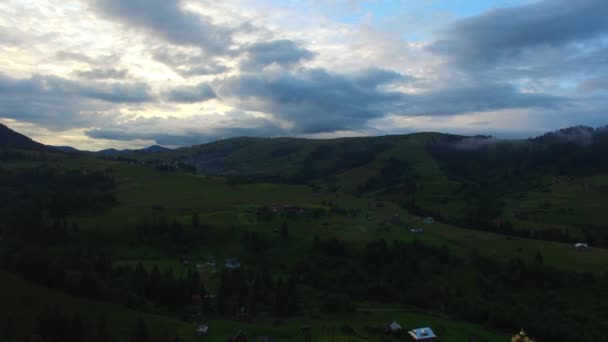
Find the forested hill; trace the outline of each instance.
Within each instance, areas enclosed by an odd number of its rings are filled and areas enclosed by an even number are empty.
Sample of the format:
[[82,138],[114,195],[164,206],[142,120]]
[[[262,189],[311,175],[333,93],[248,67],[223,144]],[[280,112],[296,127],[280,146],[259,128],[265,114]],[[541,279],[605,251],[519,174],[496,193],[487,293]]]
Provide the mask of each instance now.
[[[504,234],[564,242],[583,240],[601,246],[608,246],[608,228],[602,215],[604,199],[608,190],[608,129],[578,126],[548,133],[535,138],[514,140],[502,140],[487,136],[465,136],[435,133],[331,139],[269,138],[234,138],[177,150],[127,151],[117,156],[103,156],[126,161],[138,160],[165,170],[176,168],[192,169],[201,174],[226,177],[229,183],[262,182],[304,184],[326,191],[391,200],[414,214],[433,217],[460,226],[498,232]],[[2,141],[29,146],[43,146],[3,126]]]
[[402,135],[315,140],[291,138],[234,138],[192,147],[154,154],[133,154],[132,157],[152,163],[170,163],[193,166],[199,174],[224,176],[233,182],[254,182],[261,181],[312,185],[326,190],[395,200],[414,214],[433,216],[453,224],[515,235],[567,242],[583,239],[602,245],[608,245],[608,230],[600,214],[602,200],[608,190],[608,128],[572,127],[528,139],[496,139],[490,136],[465,136],[436,133],[421,133]]
[[48,148],[44,145],[34,141],[28,137],[24,135],[18,133],[12,130],[6,126],[0,123],[0,146],[28,149],[40,150]]
[[[330,139],[272,138],[233,138],[196,146],[163,152],[148,156],[135,152],[131,155],[142,159],[155,159],[165,161],[179,161],[196,167],[199,173],[208,174],[256,177],[293,182],[308,181],[342,173],[377,161],[395,158],[406,161],[416,154],[421,154],[416,162],[429,156],[444,167],[449,167],[443,161],[453,159],[463,161],[477,160],[484,163],[484,168],[491,169],[513,165],[524,169],[541,167],[559,172],[593,172],[606,170],[605,150],[608,145],[608,129],[578,126],[548,133],[531,139],[496,139],[490,136],[466,136],[436,133],[419,133],[403,135]],[[474,179],[479,175],[470,167],[462,176]]]

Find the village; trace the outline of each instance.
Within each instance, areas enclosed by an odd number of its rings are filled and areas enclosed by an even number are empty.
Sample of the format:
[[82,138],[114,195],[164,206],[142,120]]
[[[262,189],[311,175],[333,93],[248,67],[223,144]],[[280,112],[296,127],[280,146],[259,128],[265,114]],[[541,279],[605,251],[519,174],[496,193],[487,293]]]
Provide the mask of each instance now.
[[[367,327],[368,331],[380,332],[378,337],[390,338],[395,340],[406,341],[438,342],[439,339],[430,327],[411,328],[410,330],[406,330],[398,323],[394,321],[381,328]],[[311,326],[301,326],[295,333],[299,336],[300,340],[306,342],[311,342],[317,340],[313,338],[316,335]],[[231,342],[246,342],[250,340],[245,326],[237,331],[226,341]],[[195,333],[203,342],[210,331],[210,327],[206,324],[202,323],[197,326]],[[324,326],[316,333],[321,337],[330,337],[335,336],[336,331],[336,327],[328,326]],[[264,335],[262,336],[255,336],[251,337],[251,341],[260,342],[272,342],[276,340],[271,336]],[[356,333],[353,328],[347,325],[342,325],[339,329],[341,333],[356,337]],[[249,322],[249,317],[241,310],[235,319],[241,322]],[[530,340],[515,340],[512,342],[534,342]],[[471,338],[469,342],[476,342],[475,338]]]
[[[367,326],[362,328],[366,333],[389,340],[414,341],[441,341],[439,337],[431,326],[408,326],[402,322],[390,321],[383,325]],[[258,220],[289,219],[301,219],[305,217],[312,217],[318,209],[291,204],[274,203],[260,206],[256,209],[248,207],[245,212]],[[227,341],[246,341],[265,342],[278,340],[269,335],[258,335],[249,333],[250,328],[260,324],[270,324],[250,314],[247,306],[241,306],[236,309],[232,316],[233,321],[238,323],[239,327]],[[240,271],[245,266],[237,255],[226,256],[221,263],[215,256],[209,256],[202,260],[195,262],[194,266],[200,278],[204,283],[208,283],[209,279],[223,270],[230,272]],[[316,337],[330,337],[337,331],[344,334],[356,337],[359,329],[346,324],[341,326],[323,326],[316,330],[311,326],[305,324],[292,332],[300,336],[301,341],[314,341]],[[425,233],[425,226],[431,226],[438,223],[433,216],[415,217],[415,224],[405,226],[405,222],[399,214],[394,214],[382,224],[386,226],[393,226],[404,227],[407,232],[416,235]],[[210,302],[216,300],[215,295],[208,293],[204,294],[194,293],[192,297],[193,311],[197,311],[197,316],[206,316],[203,312],[199,311],[204,302]],[[213,325],[203,321],[196,326],[194,334],[203,341],[214,328]],[[512,342],[534,342],[522,330],[520,333],[513,335]],[[331,208],[334,213],[348,215],[362,215],[361,211]],[[573,245],[576,250],[582,251],[591,249],[587,243],[580,242]],[[282,229],[274,228],[273,233],[287,234],[285,230],[287,225],[284,220]],[[190,266],[190,259],[186,256],[182,256],[180,262],[186,267]],[[482,341],[472,335],[468,341],[473,342]]]
[[[368,326],[362,327],[366,334],[371,335],[383,340],[436,342],[441,339],[431,326],[413,326],[394,321],[390,321],[383,325]],[[257,318],[250,314],[247,306],[239,306],[232,315],[233,322],[239,323],[239,328],[235,329],[234,333],[227,341],[235,342],[244,341],[267,342],[280,341],[271,335],[258,335],[249,333],[250,328],[254,328],[260,324],[270,324],[263,319]],[[223,269],[229,272],[239,271],[244,266],[238,256],[227,256],[222,263],[214,256],[209,257],[194,264],[201,280],[206,283],[211,275],[216,274]],[[348,336],[358,337],[357,329],[345,323],[341,326],[322,326],[316,330],[310,325],[303,325],[292,332],[299,336],[299,340],[307,342],[315,341],[320,337],[326,339],[335,335],[337,331]],[[250,214],[255,214],[258,218],[263,219],[269,216],[286,217],[296,217],[310,214],[312,211],[308,208],[290,204],[272,204],[262,206],[254,211],[249,209],[245,210]],[[208,293],[202,295],[196,292],[192,297],[193,310],[197,312],[197,316],[204,316],[204,312],[198,311],[205,303],[215,300],[215,295]],[[431,226],[437,222],[432,216],[416,218],[419,224],[406,229],[413,234],[422,234],[426,231],[421,225]],[[213,330],[213,324],[201,320],[194,330],[194,334],[203,342]],[[522,329],[520,333],[516,334],[512,337],[512,342],[535,342],[526,335]],[[385,224],[401,226],[403,222],[398,214],[394,214]],[[187,268],[190,264],[190,259],[183,255],[179,261]],[[590,247],[584,243],[578,243],[573,246],[578,250],[583,250]],[[471,335],[466,342],[478,342],[483,340]],[[274,229],[273,232],[278,233],[280,229]],[[446,329],[440,325],[440,330]]]

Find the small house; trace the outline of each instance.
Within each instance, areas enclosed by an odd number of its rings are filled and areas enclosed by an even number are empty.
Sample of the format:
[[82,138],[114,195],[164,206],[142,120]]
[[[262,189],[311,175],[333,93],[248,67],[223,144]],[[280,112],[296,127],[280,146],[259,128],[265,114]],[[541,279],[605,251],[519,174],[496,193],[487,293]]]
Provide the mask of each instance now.
[[199,336],[205,336],[208,332],[209,327],[206,325],[202,324],[198,326],[196,330],[196,335]]
[[424,229],[420,228],[414,228],[410,229],[410,232],[415,233],[420,233],[424,232]]
[[534,342],[534,340],[533,340],[527,336],[526,335],[523,329],[522,329],[519,334],[513,335],[511,341],[514,342]]
[[231,342],[246,342],[247,340],[247,332],[245,332],[241,330],[240,330],[228,340]]
[[388,329],[391,331],[398,331],[402,330],[402,327],[396,322],[394,321],[388,325]]
[[424,218],[423,222],[426,224],[431,224],[435,223],[435,221],[433,217],[428,217]]
[[585,249],[589,248],[588,244],[586,243],[575,243],[574,246],[577,250]]
[[237,269],[241,267],[241,265],[239,259],[235,257],[231,257],[233,258],[227,258],[225,264],[226,268],[231,269]]
[[241,306],[241,307],[238,311],[237,309],[236,319],[239,321],[246,322],[250,321],[250,316],[249,318],[248,309],[245,307],[247,306]]
[[426,327],[422,327],[424,328],[420,328],[412,329],[409,333],[409,334],[413,341],[426,341],[424,342],[438,341],[438,338],[431,329],[432,328]]
[[395,321],[392,322],[386,326],[385,330],[386,334],[390,334],[396,336],[402,335],[401,334],[403,329],[402,328],[400,324],[399,324]]

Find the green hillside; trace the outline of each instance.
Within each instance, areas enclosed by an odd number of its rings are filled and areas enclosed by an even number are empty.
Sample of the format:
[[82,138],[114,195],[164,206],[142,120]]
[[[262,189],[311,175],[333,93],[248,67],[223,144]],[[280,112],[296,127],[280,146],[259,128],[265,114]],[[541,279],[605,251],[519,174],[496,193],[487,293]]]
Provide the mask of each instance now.
[[[175,319],[158,315],[148,314],[125,308],[117,305],[77,298],[48,288],[36,285],[4,272],[0,272],[0,299],[4,305],[0,318],[2,322],[3,341],[26,341],[32,333],[39,332],[43,315],[66,316],[65,322],[54,323],[66,325],[54,328],[65,330],[66,338],[72,337],[84,340],[101,340],[105,337],[109,340],[125,341],[134,334],[138,320],[143,320],[148,328],[151,335],[160,336],[180,336],[182,330],[187,330],[190,326]],[[100,334],[99,323],[104,321],[106,335]],[[81,324],[80,328],[74,325],[75,320]],[[69,335],[74,332],[78,335]],[[79,331],[68,331],[73,329]]]
[[[562,242],[586,241],[597,246],[608,246],[608,229],[598,210],[602,205],[601,197],[606,193],[605,179],[608,174],[608,141],[606,129],[595,130],[583,127],[555,132],[535,139],[521,140],[496,140],[484,136],[468,137],[431,133],[376,137],[332,139],[328,140],[237,138],[153,155],[135,154],[129,157],[155,165],[183,165],[193,167],[199,174],[229,177],[236,182],[254,182],[261,181],[310,185],[326,191],[395,201],[410,212],[424,216],[433,216],[445,222],[464,227],[491,231],[521,237],[530,237]],[[594,139],[580,145],[576,139],[582,130]]]
[[[460,341],[472,335],[484,338],[489,342],[505,341],[506,336],[477,326],[432,315],[389,307],[364,309],[357,313],[346,315],[331,315],[320,318],[300,317],[284,320],[277,325],[271,316],[259,318],[262,324],[242,323],[215,317],[206,318],[205,322],[210,328],[209,334],[204,338],[197,338],[195,334],[196,324],[181,321],[168,317],[143,313],[116,305],[77,298],[63,293],[29,283],[19,278],[0,271],[0,297],[4,307],[11,310],[0,314],[2,332],[8,341],[24,339],[23,332],[38,331],[41,317],[48,313],[59,316],[67,316],[66,326],[57,328],[76,330],[82,340],[95,341],[127,341],[135,333],[138,321],[143,320],[153,340],[170,341],[177,338],[181,341],[224,341],[239,330],[247,331],[250,336],[272,336],[283,341],[300,341],[300,327],[304,325],[312,327],[316,341],[344,341],[373,339],[374,335],[363,329],[367,327],[381,328],[395,319],[406,327],[414,327],[426,324],[445,330],[444,341]],[[351,325],[356,328],[358,337],[343,333],[339,328],[345,325]],[[70,320],[75,316],[83,324],[78,330]],[[74,332],[65,331],[66,335],[73,336]],[[105,329],[100,329],[100,322],[104,322]],[[326,324],[327,319],[332,325]]]
[[[211,328],[206,340],[225,341],[238,330],[247,331],[251,339],[266,335],[282,341],[300,340],[300,326],[312,326],[315,341],[394,340],[383,333],[384,326],[394,320],[406,327],[430,326],[445,341],[462,341],[475,335],[481,341],[501,341],[522,327],[542,341],[598,340],[608,332],[605,301],[608,278],[608,250],[603,248],[602,201],[606,197],[604,159],[576,165],[546,156],[561,146],[545,140],[495,142],[483,137],[469,138],[430,133],[399,136],[321,140],[289,139],[234,139],[170,152],[125,154],[117,157],[4,148],[0,154],[0,275],[6,312],[0,336],[10,340],[27,340],[36,333],[50,342],[83,335],[95,340],[102,320],[116,341],[142,339],[142,323],[151,341],[195,341],[194,330],[201,321]],[[78,327],[67,337],[48,327],[54,325]],[[576,154],[595,152],[600,148],[589,144],[571,149]],[[591,243],[592,249],[577,250],[572,243],[580,238]],[[250,322],[239,322],[237,313],[245,311]],[[473,149],[461,149],[463,144],[484,145]],[[434,216],[435,222],[425,223],[425,216]]]

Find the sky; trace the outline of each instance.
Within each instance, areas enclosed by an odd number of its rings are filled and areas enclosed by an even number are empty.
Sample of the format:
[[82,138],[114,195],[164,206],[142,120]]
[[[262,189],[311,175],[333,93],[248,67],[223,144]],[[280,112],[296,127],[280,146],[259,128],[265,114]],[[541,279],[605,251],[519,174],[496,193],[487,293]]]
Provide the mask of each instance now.
[[68,145],[81,149],[136,148],[157,144],[170,147],[189,146],[237,136],[330,138],[435,131],[462,134],[487,134],[507,138],[522,138],[573,125],[605,126],[608,122],[608,11],[603,0],[228,0],[3,0],[0,6],[0,122],[45,144]]

